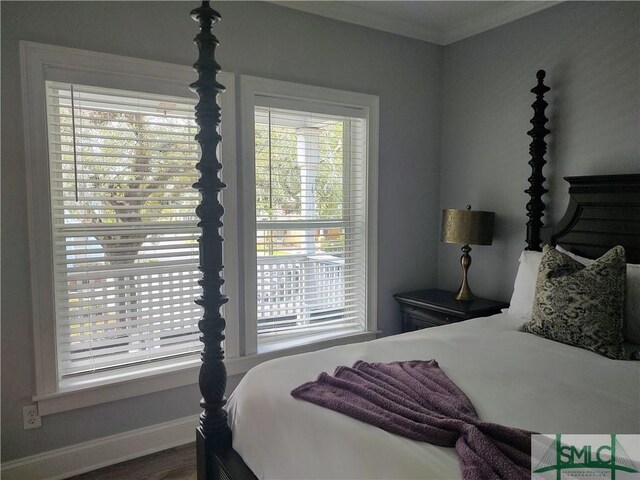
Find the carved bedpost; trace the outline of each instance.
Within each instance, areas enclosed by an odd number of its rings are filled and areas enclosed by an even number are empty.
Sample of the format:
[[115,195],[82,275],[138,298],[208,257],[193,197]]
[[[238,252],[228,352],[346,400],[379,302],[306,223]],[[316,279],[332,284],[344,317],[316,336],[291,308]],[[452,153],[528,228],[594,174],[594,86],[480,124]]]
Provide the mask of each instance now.
[[532,169],[532,173],[528,180],[531,186],[524,192],[530,194],[530,200],[526,205],[528,220],[527,224],[526,250],[541,251],[541,237],[540,233],[543,226],[542,218],[545,207],[542,197],[548,190],[543,187],[545,179],[542,172],[544,165],[548,162],[543,158],[547,151],[547,146],[544,137],[551,132],[544,125],[549,121],[545,114],[545,110],[548,104],[544,99],[544,94],[551,89],[542,83],[546,75],[545,70],[539,70],[537,74],[538,84],[530,91],[536,95],[536,99],[532,105],[535,114],[531,120],[533,127],[527,134],[532,137],[529,151],[532,159],[528,162]]
[[203,308],[203,316],[198,324],[203,345],[199,384],[202,395],[201,405],[204,410],[200,416],[200,422],[197,432],[198,466],[198,478],[213,478],[213,454],[224,451],[231,447],[231,432],[227,423],[227,414],[223,407],[226,403],[225,392],[227,375],[224,363],[224,352],[221,344],[224,338],[225,321],[219,309],[229,300],[221,293],[223,261],[221,228],[223,211],[218,194],[226,187],[219,177],[222,166],[217,157],[217,148],[222,139],[218,131],[221,120],[221,110],[217,102],[217,95],[224,92],[224,86],[217,82],[216,77],[221,69],[215,58],[215,48],[219,43],[212,31],[212,26],[221,16],[209,6],[209,1],[203,1],[201,6],[191,12],[192,18],[200,23],[200,32],[194,39],[200,53],[194,67],[199,79],[189,87],[198,94],[199,100],[195,108],[196,122],[200,128],[195,138],[201,146],[201,158],[196,167],[201,174],[199,179],[193,186],[201,193],[201,201],[196,210],[202,232],[199,241],[200,266],[203,276],[199,283],[202,287],[202,295],[195,302]]

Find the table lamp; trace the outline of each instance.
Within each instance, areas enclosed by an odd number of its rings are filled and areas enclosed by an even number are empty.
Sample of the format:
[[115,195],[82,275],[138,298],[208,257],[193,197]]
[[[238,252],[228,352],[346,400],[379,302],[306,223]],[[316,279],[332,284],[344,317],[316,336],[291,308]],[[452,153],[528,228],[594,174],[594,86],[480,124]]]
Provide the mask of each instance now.
[[461,263],[463,271],[463,276],[461,285],[455,296],[455,300],[469,301],[475,298],[469,287],[467,274],[472,261],[469,253],[471,249],[468,245],[491,245],[492,241],[495,213],[484,211],[472,211],[469,204],[465,210],[453,209],[444,209],[442,219],[442,228],[441,241],[445,243],[462,244],[462,252]]

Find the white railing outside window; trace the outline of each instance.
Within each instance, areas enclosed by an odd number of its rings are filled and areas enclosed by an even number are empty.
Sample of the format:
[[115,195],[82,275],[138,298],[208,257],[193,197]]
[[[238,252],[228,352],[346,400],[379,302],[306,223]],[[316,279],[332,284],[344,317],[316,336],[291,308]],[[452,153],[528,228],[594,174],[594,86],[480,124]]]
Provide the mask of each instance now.
[[301,329],[308,333],[330,329],[337,324],[342,325],[346,323],[355,326],[357,322],[345,322],[344,311],[346,303],[344,259],[331,255],[290,255],[282,256],[262,257],[258,259],[258,335],[267,337],[286,332],[299,333]]

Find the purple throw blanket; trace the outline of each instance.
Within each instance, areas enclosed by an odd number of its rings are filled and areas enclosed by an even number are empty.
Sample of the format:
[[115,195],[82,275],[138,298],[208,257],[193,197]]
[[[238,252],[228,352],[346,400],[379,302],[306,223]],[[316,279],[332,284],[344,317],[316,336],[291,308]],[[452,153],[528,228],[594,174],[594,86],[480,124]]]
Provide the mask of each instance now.
[[341,366],[337,368],[333,377],[322,372],[316,381],[303,384],[290,392],[294,398],[307,401],[338,412],[407,438],[446,447],[456,447],[463,479],[470,480],[499,479],[517,480],[530,478],[530,464],[531,432],[481,421],[468,397],[439,367],[435,360],[382,363],[356,362],[352,368]]

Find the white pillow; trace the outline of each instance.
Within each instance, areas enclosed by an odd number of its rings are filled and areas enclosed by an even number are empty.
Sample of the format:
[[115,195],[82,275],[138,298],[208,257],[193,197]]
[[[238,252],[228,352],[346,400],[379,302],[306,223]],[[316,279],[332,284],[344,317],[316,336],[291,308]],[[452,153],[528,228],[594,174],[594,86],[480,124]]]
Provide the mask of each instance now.
[[[627,342],[636,344],[640,344],[640,264],[631,264],[627,263],[627,273],[625,295],[625,316],[623,324],[623,334]],[[565,254],[585,265],[590,265],[594,260],[580,256],[568,251],[560,246],[555,247],[560,252]]]
[[595,260],[580,256],[569,251],[557,244],[556,249],[556,250],[564,254],[581,263],[586,266],[588,266],[592,264]]
[[535,297],[535,291],[538,272],[542,256],[542,252],[524,250],[519,259],[519,267],[514,286],[514,290],[512,295],[508,312],[513,317],[529,321],[531,319],[532,309]]

